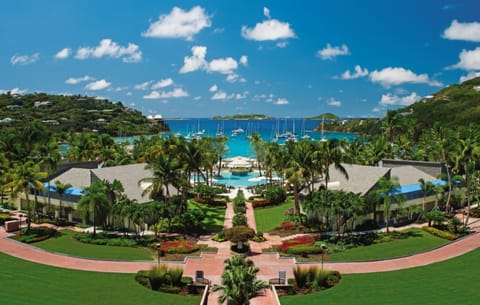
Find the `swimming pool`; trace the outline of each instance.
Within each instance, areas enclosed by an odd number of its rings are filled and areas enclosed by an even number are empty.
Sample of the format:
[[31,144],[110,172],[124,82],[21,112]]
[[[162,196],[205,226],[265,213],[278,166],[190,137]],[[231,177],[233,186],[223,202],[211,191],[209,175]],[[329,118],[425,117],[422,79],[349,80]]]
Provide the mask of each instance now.
[[267,183],[266,177],[259,175],[259,172],[255,171],[254,172],[250,172],[245,175],[240,176],[238,175],[234,175],[230,172],[222,172],[220,177],[213,178],[213,183],[223,184],[227,186],[238,187],[247,187],[259,185]]

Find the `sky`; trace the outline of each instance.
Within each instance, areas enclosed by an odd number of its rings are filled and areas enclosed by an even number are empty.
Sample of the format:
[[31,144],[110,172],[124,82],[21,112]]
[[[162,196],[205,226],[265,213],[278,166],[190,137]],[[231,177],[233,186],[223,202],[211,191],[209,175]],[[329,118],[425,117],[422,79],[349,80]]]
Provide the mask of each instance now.
[[426,97],[449,85],[456,84],[480,75],[480,1],[402,0],[262,1],[212,0],[206,1],[74,0],[1,0],[0,5],[0,93],[8,92],[22,94],[37,92],[68,95],[77,94],[105,98],[139,110],[146,115],[161,115],[165,117],[210,117],[215,115],[264,114],[279,117],[308,117],[330,112],[342,117],[383,117],[388,109],[398,109]]

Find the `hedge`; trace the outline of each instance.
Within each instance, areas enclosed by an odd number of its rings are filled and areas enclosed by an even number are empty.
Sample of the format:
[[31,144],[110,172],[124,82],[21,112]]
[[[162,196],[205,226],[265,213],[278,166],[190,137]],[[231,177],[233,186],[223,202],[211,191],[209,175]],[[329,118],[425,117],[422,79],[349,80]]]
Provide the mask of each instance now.
[[423,226],[425,227],[422,227],[423,230],[435,236],[445,239],[450,240],[454,240],[458,238],[459,237],[455,234],[447,231],[443,231],[433,227]]

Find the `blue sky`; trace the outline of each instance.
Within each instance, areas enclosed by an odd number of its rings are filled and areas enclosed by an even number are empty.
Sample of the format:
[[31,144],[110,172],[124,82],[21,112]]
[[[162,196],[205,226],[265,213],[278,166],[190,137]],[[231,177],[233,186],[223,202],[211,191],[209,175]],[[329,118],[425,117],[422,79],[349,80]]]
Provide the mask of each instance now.
[[343,117],[382,117],[387,110],[402,107],[431,94],[446,86],[480,75],[480,2],[476,0],[464,1],[417,0],[395,1],[222,1],[129,1],[125,0],[85,1],[53,0],[47,1],[25,1],[0,0],[0,92],[26,93],[43,92],[58,94],[79,94],[119,101],[148,115],[160,114],[166,117],[207,117],[218,115],[261,113],[281,117],[302,117],[331,112]]

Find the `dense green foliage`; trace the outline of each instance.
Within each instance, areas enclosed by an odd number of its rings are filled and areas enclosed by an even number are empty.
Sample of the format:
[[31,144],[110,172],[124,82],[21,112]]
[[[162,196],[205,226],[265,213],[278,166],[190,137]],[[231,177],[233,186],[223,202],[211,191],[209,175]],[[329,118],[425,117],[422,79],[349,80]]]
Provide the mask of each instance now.
[[[7,93],[0,95],[0,119],[9,118],[13,120],[9,123],[2,123],[2,125],[21,128],[28,122],[35,120],[39,120],[49,127],[50,133],[57,133],[61,132],[68,133],[73,132],[96,131],[114,136],[127,136],[145,134],[155,134],[164,131],[168,131],[168,126],[162,121],[157,125],[152,123],[138,111],[130,108],[124,107],[121,102],[113,103],[107,100],[92,97],[76,95],[69,96],[61,95],[53,95],[42,93],[37,93],[21,95],[11,95]],[[44,102],[44,104],[37,104],[35,107],[35,102]]]

